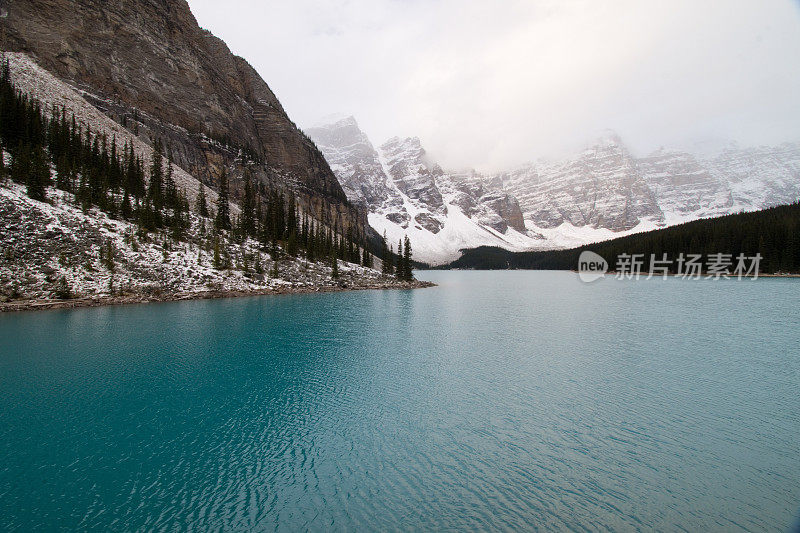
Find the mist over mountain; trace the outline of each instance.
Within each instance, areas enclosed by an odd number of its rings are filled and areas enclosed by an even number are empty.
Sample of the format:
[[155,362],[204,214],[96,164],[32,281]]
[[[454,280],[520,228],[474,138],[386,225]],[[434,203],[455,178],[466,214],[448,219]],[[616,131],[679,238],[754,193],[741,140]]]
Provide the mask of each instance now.
[[[252,0],[238,0],[234,10],[227,3],[210,0],[190,0],[190,4],[201,25],[211,29],[269,79],[289,113],[303,126],[334,110],[356,115],[361,127],[377,144],[393,136],[420,138],[428,151],[444,168],[475,168],[484,173],[500,172],[541,156],[563,158],[582,149],[586,142],[607,127],[617,132],[635,156],[645,156],[662,146],[693,152],[698,144],[734,139],[746,146],[800,141],[800,112],[796,96],[800,91],[800,6],[792,0],[729,0],[650,2],[623,0],[613,2],[536,0],[403,2],[391,0],[355,0],[329,3],[306,0],[276,4]],[[292,53],[272,53],[284,47]]]
[[800,198],[800,143],[786,143],[771,147],[743,148],[730,142],[712,151],[703,145],[694,152],[663,147],[644,156],[634,155],[620,135],[608,130],[582,150],[562,159],[545,159],[488,175],[470,169],[448,170],[440,165],[428,154],[417,137],[394,137],[375,147],[353,117],[334,116],[329,123],[305,129],[325,155],[350,200],[369,209],[369,224],[380,233],[385,232],[390,243],[410,234],[418,258],[436,265],[457,258],[462,249],[493,245],[515,251],[566,248],[697,219],[791,203]]

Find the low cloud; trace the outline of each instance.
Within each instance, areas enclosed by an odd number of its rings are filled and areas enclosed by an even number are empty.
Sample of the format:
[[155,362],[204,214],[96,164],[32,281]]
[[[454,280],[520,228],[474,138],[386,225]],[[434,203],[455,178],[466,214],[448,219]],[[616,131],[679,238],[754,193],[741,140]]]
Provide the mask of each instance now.
[[605,129],[614,129],[638,153],[661,147],[734,140],[746,145],[800,140],[800,7],[794,1],[627,1],[558,0],[485,2],[481,0],[340,0],[322,3],[303,0],[288,2],[189,0],[199,23],[225,40],[234,52],[245,57],[263,75],[297,124],[308,124],[332,112],[352,113],[377,145],[392,135],[418,135],[432,155],[447,166],[497,169],[577,149]]

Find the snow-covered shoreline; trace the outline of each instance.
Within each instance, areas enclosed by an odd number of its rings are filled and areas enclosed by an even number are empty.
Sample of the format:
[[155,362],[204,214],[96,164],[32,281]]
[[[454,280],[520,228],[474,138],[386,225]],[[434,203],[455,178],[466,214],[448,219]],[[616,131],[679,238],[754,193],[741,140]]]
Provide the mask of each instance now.
[[[217,204],[217,193],[174,164],[172,177],[180,190],[186,194],[192,209],[187,215],[187,227],[178,237],[168,230],[144,231],[133,217],[83,204],[74,193],[46,186],[44,200],[31,198],[18,178],[15,183],[0,172],[0,312],[10,310],[88,306],[248,295],[327,291],[357,288],[395,288],[401,283],[375,269],[339,259],[335,274],[329,257],[287,251],[288,240],[266,245],[263,239],[233,237],[230,232],[215,233],[212,217],[200,215],[194,207],[202,186],[208,204]],[[96,135],[103,134],[116,141],[117,146],[129,145],[145,163],[154,157],[153,149],[135,134],[122,127],[89,103],[72,87],[48,73],[26,55],[6,53],[11,77],[18,88],[36,100],[46,109],[56,106]],[[122,204],[122,192],[111,190],[109,194],[117,206]],[[6,167],[12,162],[8,150],[0,150]],[[231,215],[239,214],[239,207],[232,202],[229,206]],[[55,169],[51,164],[51,179],[56,182]]]

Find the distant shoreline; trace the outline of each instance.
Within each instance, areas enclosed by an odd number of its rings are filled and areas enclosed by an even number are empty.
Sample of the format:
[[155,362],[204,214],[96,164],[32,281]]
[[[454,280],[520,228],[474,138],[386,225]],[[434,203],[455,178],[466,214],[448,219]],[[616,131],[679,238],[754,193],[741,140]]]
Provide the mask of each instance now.
[[282,287],[258,289],[250,291],[218,291],[180,292],[155,296],[137,295],[103,296],[87,297],[62,300],[44,299],[18,300],[0,303],[0,313],[11,313],[16,312],[99,307],[167,302],[216,299],[274,295],[303,294],[339,292],[366,290],[408,290],[433,287],[435,283],[424,281],[375,283],[360,285],[337,285],[310,287]]
[[[800,273],[760,273],[756,276],[751,274],[747,275],[742,275],[741,279],[777,278],[800,278]],[[701,272],[697,278],[694,274],[691,276],[685,276],[688,279],[705,279],[710,277],[713,278],[714,276],[710,275],[706,272]],[[719,279],[738,279],[737,275],[727,274],[729,275],[721,275]],[[667,273],[666,277],[684,277],[685,274],[671,273]],[[646,278],[650,275],[649,272],[639,272],[639,278]],[[606,272],[606,275],[611,275],[615,277],[620,273],[613,271]],[[664,274],[653,274],[652,278],[659,278],[664,277]],[[578,273],[578,270],[571,270],[571,272]],[[627,272],[624,276],[628,276]]]
[[[432,268],[423,270],[436,271],[459,271],[463,272],[474,271],[499,272],[511,271],[550,272],[567,272],[575,274],[580,272],[575,269],[557,269],[535,268],[505,268],[501,269],[479,268]],[[756,279],[763,278],[800,278],[800,273],[759,273]],[[605,275],[616,277],[618,272],[612,270],[605,272]],[[639,272],[639,278],[647,278],[650,273],[646,271]],[[667,273],[666,277],[680,277],[684,274]],[[726,275],[719,278],[732,279],[737,278],[737,275]],[[708,273],[702,272],[699,279],[704,279],[708,277]],[[755,277],[752,275],[742,275],[742,279],[749,279]],[[665,275],[660,273],[651,277],[653,278],[660,278]],[[690,279],[697,279],[693,277]]]

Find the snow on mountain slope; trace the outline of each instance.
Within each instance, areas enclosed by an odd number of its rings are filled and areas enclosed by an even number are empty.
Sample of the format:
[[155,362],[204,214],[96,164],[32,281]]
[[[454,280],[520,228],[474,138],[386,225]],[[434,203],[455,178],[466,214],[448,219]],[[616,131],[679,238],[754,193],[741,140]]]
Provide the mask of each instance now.
[[731,192],[720,177],[714,175],[697,157],[683,152],[662,150],[639,160],[639,167],[656,199],[668,225],[694,219],[720,215],[731,212],[734,204]]
[[683,151],[661,149],[645,157],[636,158],[631,155],[617,135],[610,134],[574,158],[557,162],[540,162],[493,176],[493,181],[500,181],[504,190],[518,198],[528,226],[539,231],[568,224],[575,227],[612,230],[614,238],[636,227],[657,227],[746,210],[754,210],[797,201],[800,196],[800,144],[787,143],[778,147],[740,148],[730,146],[716,156],[690,154]]
[[575,158],[568,160],[527,166],[497,176],[507,192],[518,198],[526,219],[537,227],[554,228],[566,223],[579,227],[606,228],[616,232],[626,231],[634,228],[644,220],[658,224],[664,222],[663,214],[637,163],[616,135],[610,134]]
[[753,210],[783,204],[800,199],[800,143],[785,143],[777,147],[729,148],[707,162],[711,173],[726,184],[730,191],[733,202],[733,210]]
[[[406,196],[401,193],[405,211],[412,222],[395,222],[392,217],[379,212],[370,212],[368,218],[369,224],[381,234],[386,234],[387,243],[397,249],[397,243],[406,235],[411,239],[414,259],[432,264],[439,264],[451,261],[459,257],[462,249],[480,246],[497,246],[512,250],[525,250],[537,245],[537,239],[510,228],[504,233],[477,222],[465,214],[458,205],[453,203],[454,197],[449,195],[443,197],[442,206],[445,215],[435,216],[428,209],[418,206]],[[435,221],[436,232],[431,231],[430,227],[416,222],[421,221]]]
[[446,262],[459,257],[461,249],[483,245],[523,250],[537,245],[538,235],[528,235],[519,206],[513,197],[489,185],[483,177],[471,171],[449,173],[428,157],[418,138],[391,138],[376,150],[352,117],[336,117],[331,123],[319,125],[305,130],[323,152],[351,201],[367,206],[369,210],[368,221],[380,234],[386,233],[388,244],[393,246],[407,234],[411,240],[415,259],[434,264]]
[[331,116],[331,127],[315,127],[308,130],[316,144],[324,150],[325,157],[338,179],[350,201],[363,206],[381,205],[385,202],[395,200],[385,178],[378,153],[367,137],[358,127],[353,117]]
[[716,155],[661,149],[645,157],[635,157],[616,134],[610,131],[576,156],[557,161],[541,161],[487,177],[472,170],[448,171],[429,159],[418,138],[392,138],[376,149],[350,116],[307,130],[330,162],[351,200],[369,207],[369,224],[380,233],[386,231],[390,245],[407,234],[410,238],[417,259],[436,264],[454,259],[461,249],[487,245],[516,250],[547,249],[571,247],[707,217],[789,203],[800,199],[800,144],[741,149],[731,144]]

